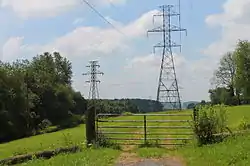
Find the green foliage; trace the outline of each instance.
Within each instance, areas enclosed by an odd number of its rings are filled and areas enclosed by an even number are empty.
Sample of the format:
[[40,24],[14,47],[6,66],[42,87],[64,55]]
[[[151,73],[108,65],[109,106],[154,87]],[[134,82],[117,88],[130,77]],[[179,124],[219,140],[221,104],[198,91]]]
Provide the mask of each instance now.
[[219,66],[217,70],[215,70],[214,75],[214,82],[216,85],[217,86],[224,86],[230,89],[232,94],[230,95],[234,95],[234,82],[236,74],[236,67],[235,56],[234,52],[229,52],[225,54],[220,60]]
[[69,133],[63,133],[64,147],[69,147],[74,145],[74,143],[72,139],[72,135]]
[[132,115],[132,113],[130,112],[124,112],[121,114],[126,115]]
[[250,48],[250,42],[245,40],[238,42],[236,47],[234,51],[226,54],[221,58],[220,63],[218,68],[214,74],[214,83],[216,84],[216,88],[209,91],[212,104],[220,104],[222,103],[227,105],[231,105],[250,104]]
[[85,122],[85,117],[81,115],[73,115],[75,114],[72,115],[68,118],[64,120],[59,123],[59,127],[62,129],[75,127],[79,125],[80,124],[86,123]]
[[236,105],[238,104],[237,97],[232,95],[231,91],[232,90],[224,87],[217,87],[219,88],[209,90],[210,95],[211,103],[215,105],[218,104],[232,105]]
[[236,72],[236,85],[238,90],[243,97],[245,103],[250,103],[250,63],[250,43],[247,41],[239,41],[235,51],[236,56],[235,59],[237,65]]
[[95,145],[96,147],[107,148],[111,148],[117,150],[121,150],[121,146],[115,142],[110,140],[110,139],[103,134],[102,133],[98,133],[98,136],[96,141],[96,145]]
[[240,121],[238,125],[238,129],[241,130],[246,130],[250,128],[249,120],[244,116]]
[[96,101],[97,109],[97,113],[102,113],[119,114],[123,114],[124,112],[137,113],[142,113],[151,112],[162,111],[163,108],[160,102],[155,101],[151,100],[137,99],[117,99],[113,100],[98,100]]
[[0,142],[2,142],[20,138],[40,133],[50,126],[53,125],[59,125],[62,129],[64,126],[63,122],[67,123],[65,126],[69,123],[76,123],[76,119],[74,114],[83,114],[85,112],[87,103],[80,93],[73,90],[71,86],[72,68],[71,63],[65,58],[64,58],[57,52],[51,53],[45,52],[44,54],[35,56],[31,61],[25,60],[18,60],[12,64],[0,62],[0,125],[2,129],[0,131]]
[[188,103],[187,109],[191,109],[195,108],[196,104],[194,103],[190,103],[189,105]]
[[198,114],[197,118],[195,118],[193,126],[194,132],[195,134],[199,145],[202,145],[214,143],[222,139],[222,137],[214,135],[216,134],[224,132],[227,127],[227,112],[224,106],[223,105],[215,106],[209,106],[205,105],[207,106],[202,106],[198,107]]
[[202,147],[192,146],[180,148],[173,152],[173,155],[181,156],[186,159],[185,160],[187,165],[196,166],[212,166],[210,165],[217,166],[245,166],[250,164],[250,156],[249,152],[250,148],[250,136],[249,134],[245,134],[243,135],[239,135],[235,137],[229,137],[222,142],[220,143]]
[[[13,63],[6,63],[0,62],[0,124],[1,128],[0,133],[0,142],[4,142],[29,136],[44,133],[49,126],[57,126],[58,129],[73,127],[85,122],[83,115],[84,115],[87,108],[87,104],[92,104],[85,99],[80,92],[75,92],[71,86],[72,78],[72,67],[71,63],[57,52],[50,53],[46,52],[36,56],[31,60],[18,60]],[[123,99],[119,100],[100,100],[96,103],[98,104],[97,113],[108,113],[121,114],[124,112],[129,112],[133,113],[159,111],[161,110],[161,105],[159,102],[148,100],[132,99]]]

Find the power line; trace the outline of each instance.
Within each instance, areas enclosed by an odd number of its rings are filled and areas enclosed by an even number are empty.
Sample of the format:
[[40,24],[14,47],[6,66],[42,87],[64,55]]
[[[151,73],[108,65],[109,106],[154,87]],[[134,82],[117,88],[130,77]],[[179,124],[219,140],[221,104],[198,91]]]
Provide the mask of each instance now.
[[126,35],[117,28],[109,21],[100,13],[97,9],[86,0],[82,0],[82,2],[84,2],[87,6],[91,8],[92,10],[93,11],[107,23],[113,27],[111,28],[113,28],[118,32],[123,35]]
[[127,82],[123,83],[115,83],[105,84],[105,86],[119,87],[122,86],[135,85],[141,85],[149,83],[147,82]]

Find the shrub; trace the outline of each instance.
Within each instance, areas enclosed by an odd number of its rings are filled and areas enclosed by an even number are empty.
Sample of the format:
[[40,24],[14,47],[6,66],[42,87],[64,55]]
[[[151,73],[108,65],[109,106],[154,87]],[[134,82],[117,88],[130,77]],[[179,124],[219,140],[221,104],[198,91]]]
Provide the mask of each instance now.
[[122,149],[120,148],[122,147],[118,144],[112,141],[102,133],[98,133],[97,139],[96,142],[96,146],[99,147],[106,148],[110,148],[118,150]]
[[47,119],[45,119],[38,125],[40,130],[43,130],[53,125],[52,124],[52,123]]
[[197,139],[199,145],[202,145],[214,143],[222,140],[223,138],[223,134],[219,135],[217,134],[222,133],[227,129],[227,113],[226,109],[224,105],[212,106],[204,105],[206,106],[200,106],[196,108],[198,111],[198,115],[195,119],[193,125],[193,129]]
[[128,112],[123,112],[122,115],[132,115],[134,113]]
[[60,123],[60,125],[59,125],[61,129],[75,127],[81,124],[85,123],[85,118],[84,116],[78,115],[72,114],[74,115],[72,115],[67,119]]
[[245,117],[243,117],[239,123],[238,125],[238,129],[241,130],[246,130],[250,128],[250,125],[248,123],[248,119]]

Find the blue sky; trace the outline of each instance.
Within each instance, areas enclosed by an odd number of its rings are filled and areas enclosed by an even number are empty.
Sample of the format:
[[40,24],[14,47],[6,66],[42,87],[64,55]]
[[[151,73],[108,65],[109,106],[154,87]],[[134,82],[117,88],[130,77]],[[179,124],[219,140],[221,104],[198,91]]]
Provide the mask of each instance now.
[[[84,94],[88,94],[88,85],[84,83],[87,78],[80,75],[87,70],[85,67],[89,60],[98,59],[101,65],[101,70],[105,72],[105,75],[101,77],[100,94],[102,98],[115,98],[130,97],[155,98],[159,69],[160,55],[151,55],[152,51],[152,46],[161,38],[152,37],[146,38],[146,30],[152,28],[152,14],[158,10],[158,6],[164,4],[176,4],[178,0],[156,0],[152,1],[138,0],[113,0],[111,5],[111,0],[100,0],[88,1],[92,4],[120,30],[126,35],[120,34],[85,5],[78,0],[51,1],[47,0],[34,0],[33,4],[29,4],[27,0],[0,0],[0,19],[1,23],[0,40],[0,45],[2,48],[0,55],[4,61],[12,61],[17,58],[29,58],[43,51],[48,51],[57,50],[72,61],[74,73],[74,87],[79,90]],[[181,16],[182,27],[188,28],[188,36],[183,35],[182,39],[183,48],[181,54],[177,49],[175,59],[177,67],[177,75],[180,82],[181,90],[181,95],[183,100],[197,100],[208,99],[208,89],[211,88],[209,81],[220,57],[225,51],[229,50],[239,37],[246,37],[241,33],[231,36],[227,34],[231,34],[234,28],[241,28],[236,23],[238,19],[246,18],[247,12],[237,16],[237,11],[241,11],[249,3],[248,0],[212,0],[208,1],[194,0],[181,1]],[[248,25],[243,25],[248,29]],[[215,52],[218,48],[219,52]]]

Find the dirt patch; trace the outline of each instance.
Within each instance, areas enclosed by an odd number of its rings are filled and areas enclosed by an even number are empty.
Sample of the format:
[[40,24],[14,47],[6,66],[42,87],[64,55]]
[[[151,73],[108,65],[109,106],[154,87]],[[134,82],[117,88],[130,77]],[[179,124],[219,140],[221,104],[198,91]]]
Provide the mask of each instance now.
[[185,166],[181,160],[180,162],[180,159],[175,157],[171,157],[171,158],[152,159],[146,159],[138,158],[134,158],[136,160],[133,160],[133,158],[127,158],[124,162],[117,163],[115,166]]
[[141,161],[142,159],[138,157],[136,153],[134,152],[133,151],[135,147],[134,145],[127,145],[123,146],[121,155],[119,157],[116,163],[116,166],[132,166],[137,163]]
[[127,152],[123,152],[120,156],[116,165],[117,166],[132,166],[137,165],[135,164],[142,161],[142,159],[137,156],[136,153]]
[[168,156],[160,158],[151,158],[147,159],[139,157],[134,151],[135,146],[129,145],[127,145],[123,147],[123,151],[119,157],[115,165],[116,166],[183,166],[187,165],[183,163],[185,161],[178,157],[168,157]]
[[164,158],[156,159],[150,159],[161,166],[186,166],[186,163],[185,165],[184,160],[178,157],[171,157],[173,156]]

